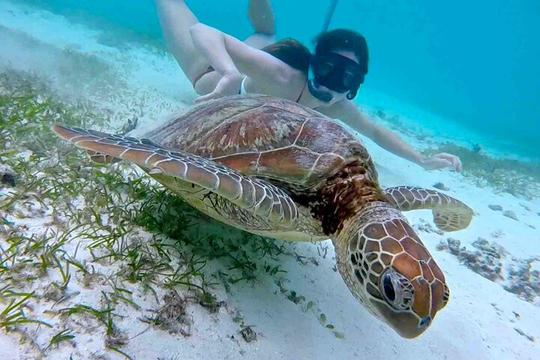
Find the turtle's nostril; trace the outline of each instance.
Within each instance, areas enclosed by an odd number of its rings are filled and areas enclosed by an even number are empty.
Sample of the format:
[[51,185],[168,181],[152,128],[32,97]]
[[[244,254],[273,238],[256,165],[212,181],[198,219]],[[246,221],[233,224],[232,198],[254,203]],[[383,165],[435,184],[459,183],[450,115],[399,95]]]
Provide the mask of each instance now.
[[428,316],[421,319],[419,325],[420,328],[425,328],[429,326],[431,322],[432,318],[429,316]]

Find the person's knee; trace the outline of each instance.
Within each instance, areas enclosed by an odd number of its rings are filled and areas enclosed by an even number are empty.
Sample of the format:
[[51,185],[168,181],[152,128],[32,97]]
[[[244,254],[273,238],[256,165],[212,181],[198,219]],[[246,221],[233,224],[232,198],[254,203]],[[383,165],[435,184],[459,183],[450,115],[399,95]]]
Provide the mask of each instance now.
[[193,35],[199,28],[200,30],[200,25],[201,25],[200,23],[196,23],[194,24],[190,26],[189,26],[188,30],[190,35],[193,37]]

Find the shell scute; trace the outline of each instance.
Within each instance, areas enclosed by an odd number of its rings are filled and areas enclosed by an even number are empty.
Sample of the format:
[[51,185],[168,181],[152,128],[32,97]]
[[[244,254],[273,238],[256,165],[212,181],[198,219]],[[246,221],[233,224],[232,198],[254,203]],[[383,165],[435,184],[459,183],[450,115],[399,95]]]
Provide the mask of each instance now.
[[259,95],[223,98],[204,103],[175,120],[148,134],[148,139],[164,147],[179,149],[217,161],[246,175],[252,175],[278,182],[283,187],[291,186],[296,190],[315,190],[329,177],[335,174],[345,165],[360,158],[372,177],[376,178],[375,170],[367,152],[359,140],[354,137],[348,130],[337,122],[315,111],[286,100]]

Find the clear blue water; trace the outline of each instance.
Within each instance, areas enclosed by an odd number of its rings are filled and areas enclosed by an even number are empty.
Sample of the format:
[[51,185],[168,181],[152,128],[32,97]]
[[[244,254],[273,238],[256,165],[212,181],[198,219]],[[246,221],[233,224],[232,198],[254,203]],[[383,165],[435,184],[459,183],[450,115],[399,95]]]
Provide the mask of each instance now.
[[[526,0],[513,2],[502,0],[457,1],[449,2],[412,1],[340,0],[330,27],[349,27],[366,35],[370,47],[371,63],[366,88],[377,90],[461,124],[482,137],[484,141],[498,148],[499,152],[540,160],[540,147],[536,144],[540,133],[540,108],[540,42],[536,40],[540,32],[540,1]],[[127,30],[138,36],[161,41],[161,32],[152,0],[112,1],[102,0],[87,1],[55,0],[41,1],[31,0],[30,2],[74,18],[97,21]],[[307,43],[320,31],[330,1],[316,1],[299,0],[294,2],[274,1],[279,37],[293,36]],[[249,36],[250,30],[245,14],[247,0],[208,1],[192,1],[188,3],[202,21],[239,37]],[[444,128],[444,124],[425,124],[429,127]]]

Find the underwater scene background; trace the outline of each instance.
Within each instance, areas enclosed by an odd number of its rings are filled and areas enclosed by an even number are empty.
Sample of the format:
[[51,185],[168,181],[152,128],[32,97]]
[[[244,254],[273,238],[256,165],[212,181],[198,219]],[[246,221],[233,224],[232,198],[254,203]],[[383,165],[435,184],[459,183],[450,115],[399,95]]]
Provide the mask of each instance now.
[[[449,3],[401,0],[384,2],[373,0],[340,0],[332,20],[331,27],[351,28],[364,34],[368,40],[371,62],[365,90],[373,90],[441,117],[418,119],[419,115],[410,109],[411,118],[444,134],[460,135],[459,129],[445,129],[445,123],[450,120],[473,132],[480,144],[505,154],[540,160],[540,149],[536,142],[540,133],[539,114],[540,72],[537,60],[540,56],[539,29],[540,2],[528,0],[512,3],[502,0],[472,2],[460,0]],[[27,1],[79,21],[96,23],[129,33],[136,37],[154,41],[163,47],[162,36],[153,0],[76,2],[68,0]],[[303,1],[274,1],[274,6],[277,22],[277,38],[294,37],[309,45],[315,36],[321,31],[330,1]],[[247,0],[223,1],[199,1],[190,5],[201,21],[240,38],[245,38],[252,32],[242,10],[247,7]],[[361,104],[371,98],[358,97]]]
[[[464,171],[436,170],[430,172],[385,150],[363,135],[357,133],[375,163],[381,188],[410,185],[438,191],[467,203],[474,215],[468,228],[452,232],[440,230],[430,209],[403,213],[442,270],[450,290],[450,301],[422,336],[408,341],[366,311],[351,294],[338,270],[333,242],[293,243],[252,235],[220,223],[195,210],[136,167],[124,161],[109,166],[93,163],[85,152],[56,137],[50,128],[56,123],[139,137],[193,106],[196,93],[165,45],[154,0],[107,1],[35,0],[0,0],[0,359],[68,358],[79,359],[387,359],[399,356],[404,359],[540,359],[540,133],[539,110],[540,2],[529,0],[511,2],[502,0],[466,2],[339,0],[329,28],[351,28],[366,36],[370,53],[369,73],[354,102],[376,123],[391,130],[424,155],[446,152],[460,156]],[[321,31],[331,1],[273,0],[278,39],[292,36],[312,49],[314,37]],[[186,1],[200,21],[242,39],[252,34],[246,14],[248,0]]]

